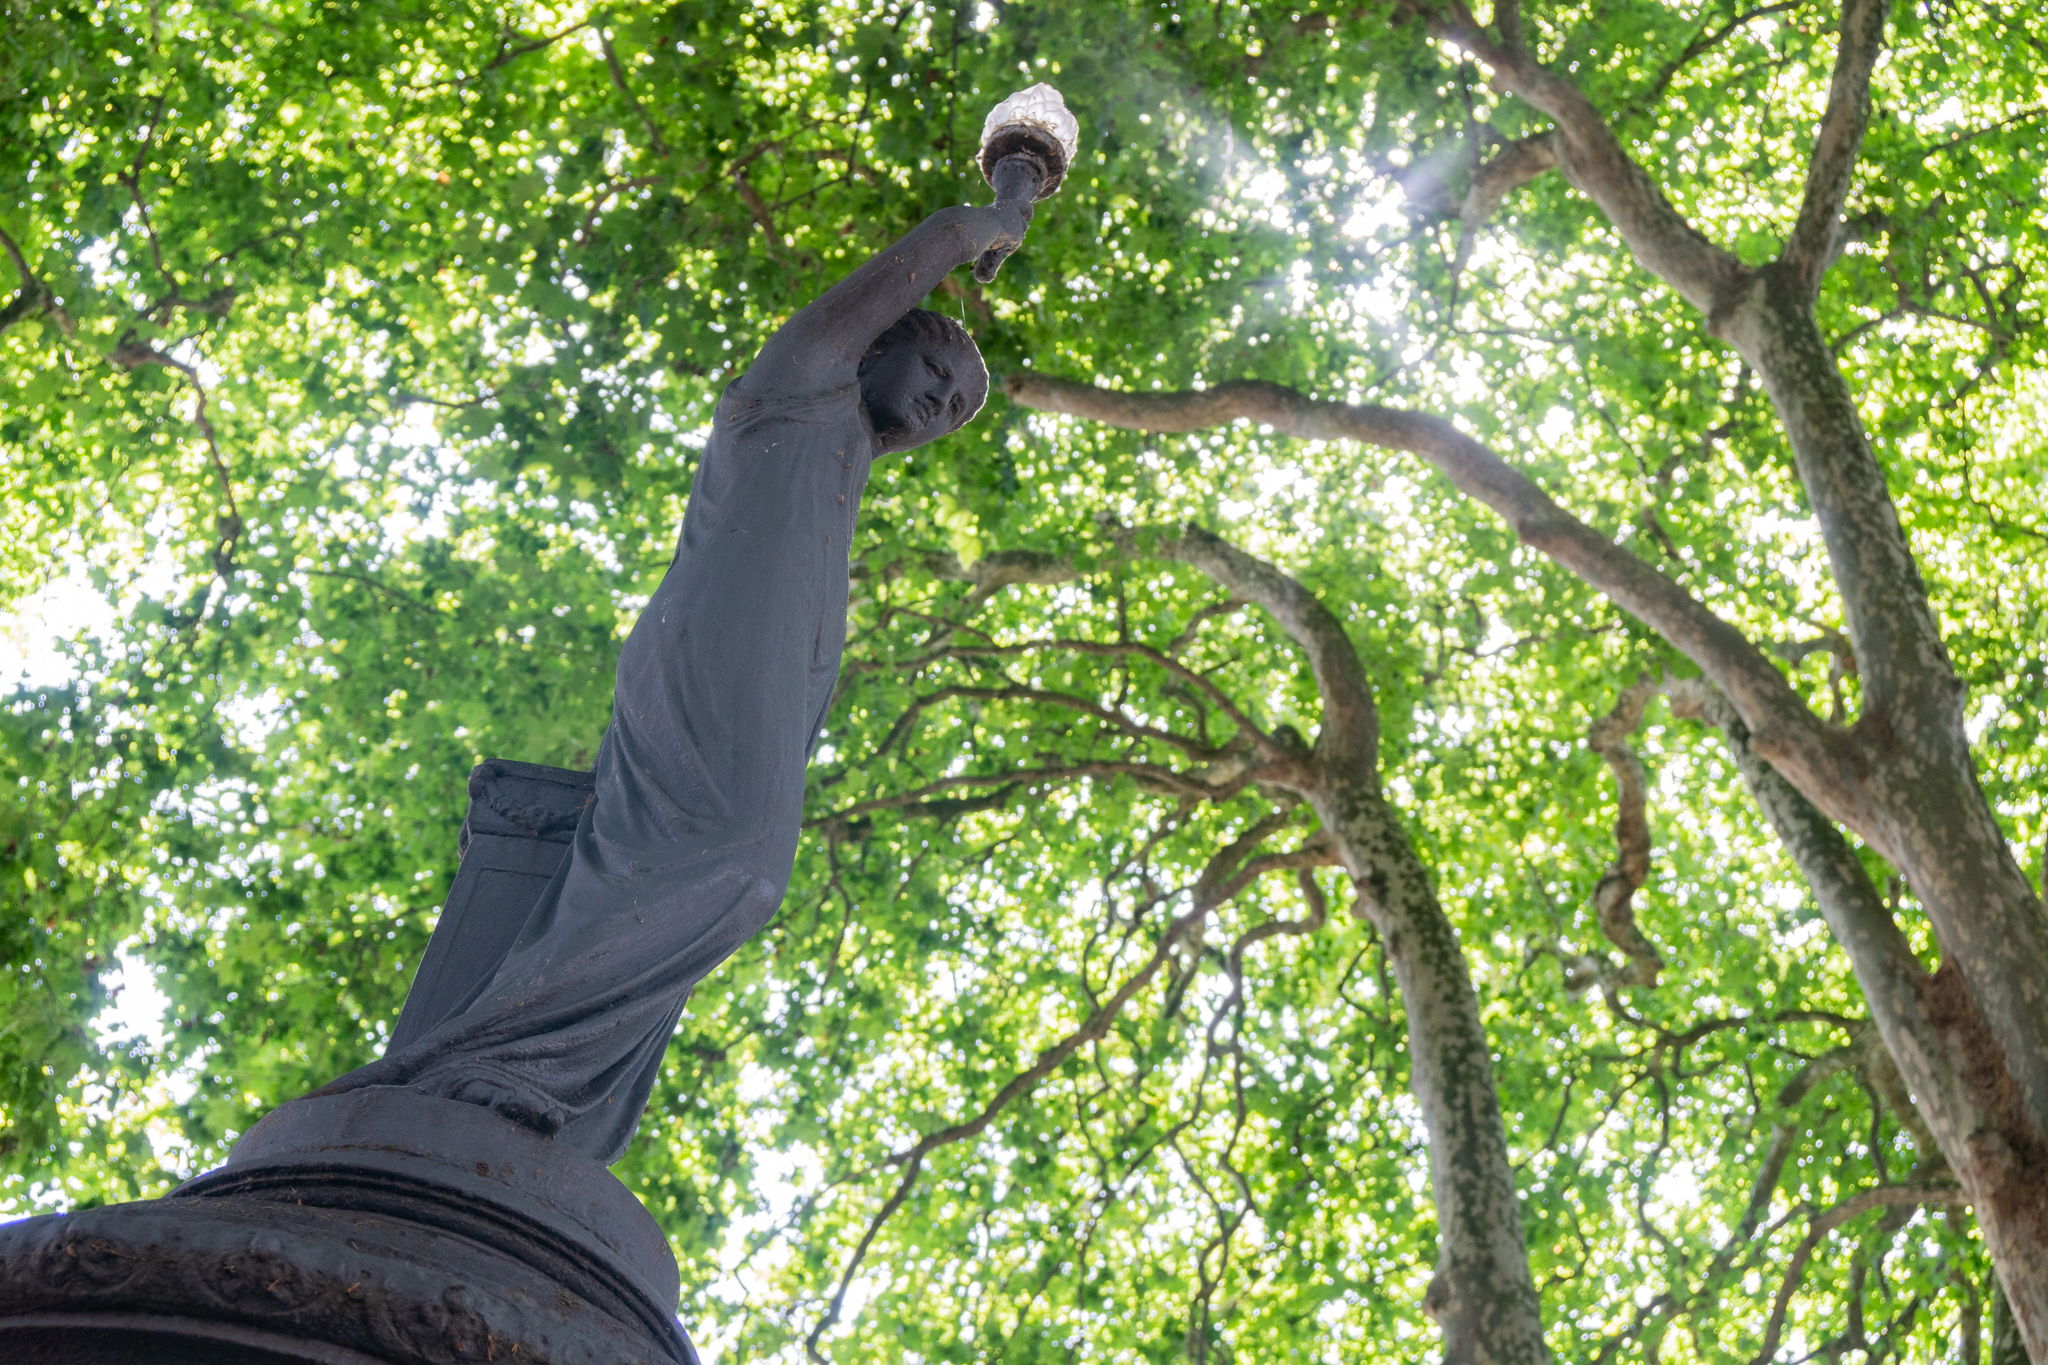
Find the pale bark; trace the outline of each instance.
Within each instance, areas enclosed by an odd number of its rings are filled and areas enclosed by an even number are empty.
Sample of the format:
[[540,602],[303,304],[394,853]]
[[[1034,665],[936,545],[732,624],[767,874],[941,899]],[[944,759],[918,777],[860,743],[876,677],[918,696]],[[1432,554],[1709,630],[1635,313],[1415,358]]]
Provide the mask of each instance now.
[[2048,918],[1980,790],[1963,722],[1963,686],[1953,670],[1909,546],[1845,381],[1822,338],[1796,278],[1768,272],[1721,328],[1762,378],[1792,444],[1797,469],[1821,529],[1863,682],[1864,716],[1856,728],[1867,771],[1868,817],[1852,825],[1899,866],[1930,915],[1946,959],[1958,968],[1991,1029],[1984,1044],[2001,1055],[2034,1129],[2048,1133]]
[[[1503,458],[1439,418],[1375,407],[1319,402],[1278,386],[1237,382],[1196,394],[1122,394],[1030,375],[1011,379],[1010,396],[1021,404],[1149,430],[1188,431],[1243,417],[1307,439],[1347,439],[1415,454],[1504,518],[1520,538],[1645,622],[1696,664],[1725,701],[1724,724],[1759,802],[1809,879],[1854,966],[1886,1043],[1930,1129],[1977,1209],[2015,1324],[2036,1359],[2048,1362],[2048,1185],[2037,1173],[2048,1169],[2048,917],[1980,790],[1963,723],[1962,690],[1851,392],[1813,317],[1813,295],[1838,246],[1840,226],[1870,108],[1869,79],[1883,44],[1884,0],[1845,0],[1827,107],[1816,132],[1800,208],[1778,259],[1753,268],[1688,224],[1575,85],[1534,58],[1507,17],[1488,32],[1455,0],[1447,8],[1419,5],[1431,29],[1487,65],[1495,85],[1553,120],[1557,169],[1604,213],[1637,261],[1695,305],[1759,376],[1784,427],[1838,587],[1862,685],[1862,718],[1848,731],[1815,717],[1756,645],[1662,574],[1564,510]],[[1847,826],[1901,870],[1933,922],[1945,965],[1930,975],[1916,961],[1835,824]]]
[[1247,419],[1301,439],[1344,439],[1419,456],[1464,492],[1496,511],[1525,542],[1573,572],[1656,630],[1697,665],[1738,707],[1761,748],[1799,777],[1800,785],[1826,794],[1818,800],[1830,815],[1860,830],[1870,813],[1859,808],[1863,762],[1847,732],[1815,716],[1764,652],[1670,578],[1568,512],[1503,457],[1441,417],[1380,406],[1320,401],[1278,384],[1239,380],[1196,391],[1132,393],[1026,372],[1008,376],[1003,387],[1012,401],[1037,410],[1074,415],[1121,427],[1158,432],[1189,432]]
[[1836,65],[1832,74],[1827,105],[1810,156],[1801,209],[1778,260],[1810,298],[1839,245],[1843,211],[1870,111],[1869,81],[1882,46],[1887,0],[1847,0],[1843,7]]
[[[1755,271],[1693,231],[1620,148],[1601,116],[1569,82],[1542,67],[1512,37],[1487,35],[1459,14],[1433,25],[1493,68],[1495,83],[1558,121],[1564,172],[1613,222],[1639,261],[1707,313],[1711,328],[1735,347],[1761,378],[1793,448],[1797,472],[1819,523],[1863,680],[1864,702],[1850,783],[1837,785],[1781,753],[1742,694],[1728,693],[1766,753],[1807,798],[1855,830],[1897,864],[1930,914],[1945,956],[1960,973],[1988,1029],[1978,1046],[1982,1062],[2007,1074],[2030,1135],[2048,1134],[2048,918],[1981,793],[1963,725],[1962,692],[1877,460],[1868,443],[1851,393],[1813,317],[1813,295],[1833,252],[1870,108],[1869,80],[1882,46],[1885,0],[1845,0],[1827,106],[1815,137],[1799,213],[1777,263]],[[2036,1355],[2048,1355],[2048,1317],[2029,1321],[2030,1307],[2014,1302]],[[2048,1154],[2036,1140],[2020,1154],[2029,1161]]]
[[1673,689],[1673,708],[1718,726],[1746,784],[1812,891],[1835,938],[1845,951],[1891,1061],[1904,1081],[1930,1137],[1967,1195],[2017,1318],[2037,1320],[2048,1311],[2048,1207],[2040,1174],[2045,1168],[2038,1129],[2024,1112],[2004,1070],[1982,1064],[1988,1050],[1995,1056],[1986,1019],[1951,967],[1931,974],[1922,966],[1846,838],[1757,753],[1734,709],[1704,686],[1681,684]]
[[1155,546],[1153,552],[1197,567],[1236,597],[1269,611],[1307,656],[1321,692],[1325,720],[1312,756],[1288,782],[1311,803],[1358,890],[1358,907],[1380,934],[1403,1001],[1409,1039],[1411,1086],[1428,1133],[1432,1193],[1438,1220],[1438,1257],[1424,1306],[1442,1329],[1445,1365],[1535,1365],[1546,1360],[1539,1297],[1532,1278],[1486,1033],[1458,934],[1436,897],[1432,878],[1380,787],[1377,713],[1368,676],[1340,621],[1321,601],[1281,570],[1207,533],[1192,529]]
[[1433,32],[1464,49],[1489,68],[1493,85],[1556,120],[1560,169],[1571,184],[1592,199],[1618,231],[1637,259],[1699,308],[1712,312],[1720,300],[1741,287],[1749,271],[1734,254],[1710,242],[1678,212],[1643,168],[1629,157],[1601,115],[1573,84],[1542,66],[1512,35],[1503,40],[1480,29],[1460,7],[1455,15],[1434,15],[1427,20]]
[[[1533,59],[1512,23],[1482,30],[1461,5],[1428,17],[1431,28],[1489,66],[1494,84],[1556,121],[1554,151],[1562,174],[1602,210],[1637,260],[1699,308],[1760,376],[1792,444],[1798,473],[1823,534],[1863,681],[1864,715],[1852,734],[1818,721],[1749,641],[1651,568],[1573,518],[1496,455],[1436,418],[1315,401],[1267,387],[1230,385],[1201,396],[1101,394],[1034,378],[1011,384],[1017,401],[1155,429],[1187,429],[1242,415],[1307,438],[1345,437],[1418,454],[1506,518],[1518,535],[1637,615],[1693,660],[1727,699],[1753,790],[1827,906],[1890,1048],[1951,1164],[1973,1196],[2018,1325],[2036,1355],[2048,1360],[2048,1214],[2015,1173],[2048,1168],[2048,920],[1980,791],[1963,726],[1962,692],[1853,398],[1813,318],[1812,297],[1833,253],[1870,107],[1869,78],[1882,45],[1883,0],[1846,0],[1827,106],[1814,140],[1800,209],[1777,262],[1755,270],[1686,223],[1575,85]],[[1931,977],[1912,960],[1887,912],[1848,873],[1855,860],[1827,819],[1848,825],[1899,867],[1930,914],[1949,968]]]
[[[1846,0],[1827,108],[1815,139],[1801,212],[1777,265],[1757,273],[1738,305],[1714,323],[1761,377],[1791,443],[1799,476],[1821,529],[1863,681],[1866,714],[1858,727],[1873,771],[1870,785],[1877,826],[1864,835],[1888,850],[1929,912],[1946,959],[1959,971],[1986,1029],[1973,1061],[2006,1072],[2031,1139],[2016,1156],[2033,1163],[2048,1155],[2048,917],[1982,794],[1964,726],[1963,694],[1877,459],[1864,433],[1851,391],[1820,331],[1812,309],[1813,293],[1830,258],[1869,111],[1869,78],[1881,46],[1886,6],[1882,0]],[[2032,1304],[2013,1302],[2035,1355],[2048,1357],[2048,1303]],[[2048,1243],[2033,1254],[2048,1260]],[[2007,1135],[2022,1126],[2015,1114]]]
[[[2041,902],[2003,844],[1973,776],[1958,726],[1922,731],[1924,758],[1874,738],[1870,719],[1849,732],[1815,717],[1760,649],[1673,582],[1560,507],[1500,456],[1440,418],[1383,408],[1318,401],[1277,385],[1239,381],[1200,392],[1127,394],[1043,376],[1019,374],[1005,384],[1020,405],[1151,431],[1189,431],[1246,418],[1307,439],[1350,439],[1419,455],[1508,521],[1518,535],[1649,624],[1702,668],[1742,733],[1740,754],[1757,799],[1807,876],[1855,970],[1885,1041],[1958,1178],[1970,1192],[2017,1319],[2038,1358],[2048,1359],[2048,1194],[2022,1173],[2048,1169],[2048,1134],[2020,1081],[2029,1057],[2048,1052],[2048,1031],[2026,1021],[2048,954],[2030,946],[2028,916],[2041,917]],[[1921,968],[1832,820],[1846,824],[1902,869],[1943,932],[1942,948],[1954,967],[1937,977]],[[1963,964],[1965,944],[1993,968],[1987,991]],[[1998,905],[1971,902],[1970,895],[1999,889],[2001,858],[2010,880]],[[1978,924],[2007,925],[2008,939],[1973,937]],[[1917,601],[1888,608],[1901,615],[1928,609],[1915,575]],[[1965,786],[1918,786],[1960,768]],[[1868,645],[1854,642],[1870,705]],[[1894,566],[1913,567],[1899,532]],[[1825,846],[1826,856],[1802,856],[1802,849]]]
[[[1322,703],[1322,722],[1313,750],[1304,756],[1258,737],[1257,780],[1301,795],[1316,812],[1329,849],[1355,882],[1359,910],[1379,932],[1404,1003],[1413,1091],[1423,1115],[1438,1224],[1438,1259],[1424,1305],[1441,1329],[1445,1365],[1535,1365],[1549,1361],[1484,1027],[1458,934],[1435,895],[1432,877],[1380,787],[1378,713],[1369,674],[1342,624],[1321,600],[1284,571],[1201,529],[1152,529],[1142,550],[1135,530],[1116,532],[1126,552],[1177,560],[1203,572],[1237,600],[1258,606],[1273,617],[1306,657]],[[949,559],[928,565],[944,576],[975,584],[972,600],[1011,584],[1067,582],[1077,574],[1063,559],[1031,552],[999,552],[969,568]],[[1069,641],[1067,647],[1124,651],[1133,646]],[[1251,734],[1250,722],[1223,698],[1211,697]],[[1196,894],[1198,909],[1219,893],[1205,881]],[[1227,866],[1243,851],[1226,850],[1216,865]]]

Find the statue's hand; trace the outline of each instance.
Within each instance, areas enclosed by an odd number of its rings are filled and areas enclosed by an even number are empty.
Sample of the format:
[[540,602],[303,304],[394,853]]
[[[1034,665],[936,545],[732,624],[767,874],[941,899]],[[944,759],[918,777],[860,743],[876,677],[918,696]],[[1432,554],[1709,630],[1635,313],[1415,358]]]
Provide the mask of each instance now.
[[975,262],[974,278],[985,285],[993,280],[1005,259],[1021,245],[1032,217],[1033,205],[1030,198],[1003,198],[979,212],[986,216],[985,222],[991,234],[990,243]]

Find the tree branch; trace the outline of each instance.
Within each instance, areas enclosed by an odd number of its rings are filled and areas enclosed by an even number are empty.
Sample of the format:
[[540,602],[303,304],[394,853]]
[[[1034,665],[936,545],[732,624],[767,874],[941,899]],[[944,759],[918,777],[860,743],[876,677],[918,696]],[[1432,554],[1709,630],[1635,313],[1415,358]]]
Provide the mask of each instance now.
[[[1245,857],[1236,871],[1206,886],[1198,885],[1197,896],[1216,906],[1227,904],[1260,878],[1278,871],[1304,871],[1336,864],[1339,856],[1327,831],[1319,829],[1298,848],[1290,851]],[[1276,933],[1287,932],[1292,922],[1273,922],[1249,932],[1241,942],[1255,942]],[[1259,829],[1260,841],[1274,833],[1287,816],[1284,811],[1274,829]],[[1240,856],[1250,850],[1240,849]]]
[[497,45],[491,57],[473,72],[409,87],[414,90],[425,91],[450,86],[464,86],[528,53],[543,50],[564,38],[594,25],[597,20],[585,19],[549,34],[528,38],[518,34],[508,22],[500,31]]
[[1651,842],[1644,767],[1627,738],[1640,723],[1649,700],[1664,689],[1661,680],[1644,678],[1623,691],[1612,709],[1591,726],[1587,744],[1604,758],[1617,783],[1616,858],[1602,875],[1592,895],[1600,930],[1627,958],[1625,967],[1607,974],[1611,985],[1656,986],[1665,963],[1655,946],[1641,932],[1633,916],[1633,896],[1648,880]]
[[178,373],[193,391],[194,405],[191,420],[202,436],[214,477],[222,497],[222,510],[216,514],[216,541],[211,555],[216,575],[225,579],[233,568],[233,558],[244,528],[229,469],[208,410],[209,394],[195,367],[140,339],[132,331],[124,334],[107,358],[109,364],[126,371],[158,365]]
[[4,248],[22,282],[15,298],[0,311],[0,334],[4,332],[23,319],[47,314],[53,317],[66,335],[72,335],[76,330],[68,315],[58,304],[51,290],[30,268],[20,247],[4,230],[0,230],[0,248]]
[[1161,742],[1200,762],[1213,762],[1223,756],[1223,749],[1136,720],[1118,709],[1082,696],[1019,684],[1000,686],[979,686],[962,684],[946,686],[916,698],[874,752],[885,752],[919,712],[946,700],[1006,701],[1064,708],[1088,715],[1132,738]]
[[[1882,1050],[1873,1048],[1873,1038],[1865,1031],[1853,1041],[1815,1057],[1783,1084],[1769,1106],[1773,1112],[1763,1158],[1759,1162],[1742,1215],[1722,1240],[1694,1288],[1682,1300],[1667,1296],[1651,1320],[1671,1321],[1688,1316],[1699,1319],[1717,1308],[1722,1292],[1745,1257],[1754,1259],[1767,1249],[1758,1234],[1766,1231],[1766,1219],[1783,1172],[1794,1152],[1801,1127],[1793,1111],[1811,1091],[1828,1078],[1859,1065]],[[1640,1338],[1644,1324],[1640,1319],[1634,1334]]]
[[[1423,212],[1454,218],[1459,222],[1458,237],[1451,273],[1455,277],[1463,273],[1480,229],[1512,192],[1558,165],[1558,135],[1552,130],[1506,142],[1493,157],[1473,169],[1462,195],[1453,202],[1451,191],[1451,175],[1436,164],[1438,158],[1426,158],[1419,166],[1396,177],[1405,195]],[[1476,126],[1490,135],[1491,130],[1484,124]]]
[[783,244],[783,237],[768,205],[755,187],[743,166],[732,171],[732,178],[737,194],[771,247],[780,248]]
[[1191,526],[1178,535],[1161,541],[1155,552],[1200,570],[1233,595],[1266,609],[1308,657],[1323,706],[1323,722],[1316,743],[1317,759],[1377,785],[1379,725],[1371,684],[1343,625],[1322,601],[1282,570],[1241,550],[1208,531]]
[[1212,784],[1193,776],[1151,763],[1102,760],[981,774],[958,774],[942,777],[905,792],[859,801],[804,822],[807,828],[841,822],[876,811],[913,808],[933,795],[966,787],[1019,786],[1066,783],[1090,778],[1107,779],[1125,777],[1158,792],[1198,800],[1218,800],[1240,790],[1249,779],[1242,776],[1227,782]]
[[1041,1052],[1031,1065],[1010,1079],[973,1117],[934,1131],[888,1156],[887,1164],[904,1168],[893,1192],[870,1221],[842,1273],[825,1313],[807,1337],[806,1348],[814,1360],[824,1360],[816,1345],[840,1315],[852,1279],[884,1224],[904,1204],[928,1156],[939,1148],[981,1135],[1011,1103],[1028,1093],[1087,1044],[1101,1039],[1133,998],[1147,987],[1171,958],[1176,947],[1202,927],[1210,915],[1262,873],[1321,864],[1329,859],[1306,846],[1292,854],[1251,857],[1256,846],[1276,831],[1271,818],[1254,825],[1210,857],[1198,879],[1190,908],[1170,922],[1149,956],[1081,1025]]
[[1238,936],[1225,953],[1226,964],[1233,981],[1233,989],[1226,1006],[1241,998],[1243,961],[1250,948],[1269,939],[1282,936],[1301,936],[1316,932],[1326,924],[1328,916],[1327,900],[1313,875],[1313,867],[1330,865],[1336,861],[1336,853],[1326,839],[1312,842],[1292,855],[1271,855],[1276,858],[1291,856],[1300,860],[1296,865],[1296,885],[1309,911],[1303,918],[1269,920],[1253,926]]
[[1501,151],[1475,171],[1458,209],[1458,215],[1469,234],[1491,217],[1508,195],[1559,164],[1559,140],[1554,130],[1527,136],[1507,143]]
[[1064,558],[1049,552],[1026,550],[996,550],[983,555],[971,565],[963,565],[955,555],[934,556],[926,565],[938,577],[968,582],[974,586],[968,600],[969,607],[977,607],[997,593],[1011,586],[1028,585],[1053,585],[1077,580],[1081,574]]
[[1832,790],[1769,754],[1806,796],[1877,848],[1909,877],[1947,956],[1965,976],[2037,1127],[2048,1128],[2048,1053],[2028,1041],[2048,1037],[2048,996],[2010,963],[2048,960],[2048,921],[1977,778],[1964,702],[1967,688],[1954,667],[1880,463],[1864,434],[1857,402],[1814,319],[1812,294],[1784,269],[1773,266],[1758,277],[1759,287],[1717,319],[1716,330],[1739,349],[1763,381],[1793,447],[1795,465],[1824,541],[1863,683],[1862,713],[1854,730],[1854,792]]
[[[1489,125],[1477,124],[1472,135],[1499,145],[1491,158],[1472,168],[1462,195],[1454,196],[1455,169],[1446,164],[1448,157],[1432,153],[1393,176],[1411,205],[1423,213],[1461,219],[1468,234],[1490,217],[1507,195],[1558,164],[1557,135],[1553,129],[1502,143]],[[1469,159],[1461,155],[1456,161],[1463,163]]]
[[1519,0],[1494,0],[1492,19],[1494,27],[1500,35],[1503,43],[1509,47],[1520,49],[1524,47],[1524,39]]
[[1348,440],[1420,456],[1459,489],[1498,512],[1523,541],[1548,556],[1650,626],[1699,667],[1735,703],[1758,748],[1792,772],[1801,788],[1827,800],[1829,814],[1860,829],[1872,824],[1860,793],[1861,763],[1846,735],[1812,713],[1772,662],[1745,636],[1667,577],[1569,513],[1499,455],[1442,418],[1371,405],[1353,405],[1312,399],[1290,388],[1258,381],[1232,381],[1206,390],[1136,394],[1028,373],[1010,375],[1005,386],[1010,399],[1025,407],[1154,432],[1191,432],[1239,420],[1260,422],[1297,439]]
[[1887,0],[1844,0],[1837,55],[1826,108],[1810,157],[1802,205],[1778,261],[1811,295],[1837,250],[1844,206],[1870,113],[1870,78],[1882,45]]
[[1669,692],[1674,713],[1700,719],[1719,728],[1751,794],[1810,888],[1833,936],[1847,956],[1875,1024],[1944,1154],[1955,1164],[1964,1154],[1957,1145],[1980,1126],[1991,1126],[1989,1115],[1979,1124],[1980,1106],[1952,1063],[1952,1045],[1937,1026],[1928,1006],[1932,980],[1852,847],[1835,826],[1756,753],[1745,726],[1726,699],[1698,681],[1674,683]]
[[1557,123],[1559,166],[1570,182],[1589,197],[1615,227],[1638,261],[1709,315],[1739,290],[1752,273],[1734,254],[1709,241],[1677,211],[1646,172],[1628,156],[1601,115],[1576,86],[1542,66],[1524,46],[1487,35],[1459,6],[1453,15],[1435,9],[1424,13],[1429,30],[1489,67],[1493,86],[1516,96]]
[[1955,1185],[1895,1185],[1870,1188],[1843,1200],[1815,1216],[1808,1231],[1787,1262],[1786,1269],[1765,1328],[1763,1344],[1750,1365],[1768,1365],[1776,1353],[1791,1297],[1797,1290],[1807,1264],[1823,1239],[1843,1224],[1874,1208],[1909,1209],[1927,1206],[1964,1207],[1971,1202],[1962,1190]]
[[607,29],[601,23],[596,29],[601,50],[612,84],[639,118],[649,138],[652,149],[659,156],[666,159],[671,155],[670,149],[654,120],[631,90]]
[[1797,0],[1774,0],[1774,2],[1757,6],[1733,17],[1718,29],[1702,29],[1681,52],[1664,66],[1643,94],[1631,101],[1631,107],[1640,109],[1661,99],[1673,80],[1684,67],[1743,27],[1761,18],[1798,8]]
[[1009,656],[1042,650],[1060,650],[1097,656],[1139,658],[1193,687],[1246,734],[1252,736],[1269,760],[1283,757],[1262,729],[1211,679],[1158,649],[1135,642],[1055,638],[1016,644],[947,645],[906,660],[897,661],[894,666],[905,672],[914,672],[942,659]]
[[1203,570],[1228,591],[1271,612],[1308,656],[1323,704],[1324,722],[1303,791],[1357,891],[1357,911],[1383,935],[1406,1013],[1411,1066],[1410,1083],[1429,1137],[1431,1184],[1439,1225],[1438,1261],[1422,1307],[1441,1327],[1448,1358],[1544,1360],[1538,1296],[1532,1281],[1484,1024],[1458,933],[1442,909],[1430,872],[1385,796],[1378,767],[1378,719],[1369,678],[1342,624],[1316,596],[1287,574],[1207,533],[1192,528],[1158,550]]

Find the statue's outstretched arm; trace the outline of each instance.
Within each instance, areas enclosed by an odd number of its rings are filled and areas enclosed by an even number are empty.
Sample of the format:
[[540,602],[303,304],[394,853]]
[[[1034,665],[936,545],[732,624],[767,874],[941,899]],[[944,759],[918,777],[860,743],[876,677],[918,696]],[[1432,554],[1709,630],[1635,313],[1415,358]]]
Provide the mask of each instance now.
[[939,210],[848,275],[791,318],[770,338],[747,372],[750,386],[795,391],[816,391],[849,382],[869,344],[927,295],[950,270],[993,253],[1006,253],[1021,242],[1032,213],[1028,187],[1017,197],[1002,197],[1000,184],[997,203],[987,206],[958,206]]
[[1078,125],[1056,90],[1041,82],[998,103],[985,120],[977,163],[996,195],[993,205],[943,208],[862,265],[786,322],[769,340],[747,372],[749,388],[811,393],[853,381],[864,353],[879,336],[914,307],[953,269],[973,260],[978,282],[992,282],[1004,259],[1022,243],[1035,203],[1060,185],[1077,149]]

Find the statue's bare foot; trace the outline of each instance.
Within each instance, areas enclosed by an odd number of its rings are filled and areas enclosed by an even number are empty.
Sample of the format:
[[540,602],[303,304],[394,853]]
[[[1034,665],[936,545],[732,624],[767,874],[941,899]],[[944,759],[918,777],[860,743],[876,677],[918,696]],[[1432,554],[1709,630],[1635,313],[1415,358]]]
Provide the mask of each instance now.
[[419,1078],[414,1084],[415,1089],[456,1101],[480,1105],[517,1124],[548,1135],[558,1132],[567,1123],[568,1115],[565,1109],[540,1092],[522,1084],[506,1073],[471,1067],[451,1068]]

